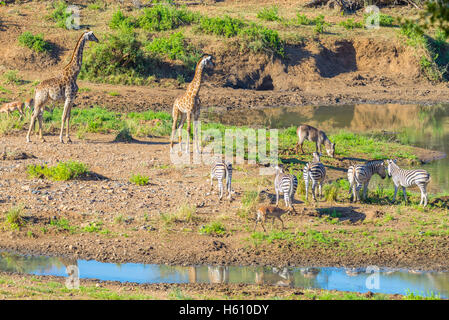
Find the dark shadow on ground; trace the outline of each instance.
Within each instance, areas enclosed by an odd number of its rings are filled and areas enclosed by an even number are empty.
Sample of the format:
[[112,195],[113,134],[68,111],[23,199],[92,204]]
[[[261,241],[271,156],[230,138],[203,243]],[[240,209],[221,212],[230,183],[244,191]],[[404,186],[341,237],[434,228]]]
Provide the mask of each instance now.
[[326,215],[330,217],[331,218],[337,218],[340,222],[348,220],[352,223],[365,220],[366,216],[365,214],[357,211],[354,209],[360,209],[357,207],[348,206],[350,207],[345,207],[331,206],[333,207],[321,208],[317,208],[316,210],[318,213],[320,217],[324,215]]

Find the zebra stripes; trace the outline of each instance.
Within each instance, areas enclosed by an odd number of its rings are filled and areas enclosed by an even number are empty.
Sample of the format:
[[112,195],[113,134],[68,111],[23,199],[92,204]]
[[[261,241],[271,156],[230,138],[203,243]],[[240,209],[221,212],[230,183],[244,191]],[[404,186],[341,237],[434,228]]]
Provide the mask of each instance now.
[[368,185],[371,178],[374,174],[378,174],[382,179],[385,179],[386,173],[384,161],[380,160],[372,160],[374,161],[369,161],[364,164],[356,164],[349,167],[347,172],[348,180],[350,184],[349,193],[352,191],[353,202],[357,202],[360,198],[360,191],[363,185],[363,197],[366,201]]
[[322,186],[324,182],[326,175],[326,170],[324,166],[320,161],[320,157],[317,153],[313,153],[314,158],[312,162],[307,163],[303,170],[303,177],[305,182],[305,186],[306,200],[308,199],[309,179],[312,181],[312,194],[315,201],[316,201],[315,189],[318,184],[320,197],[322,196]]
[[232,170],[232,164],[229,162],[220,161],[213,165],[211,171],[211,191],[213,187],[213,180],[215,177],[218,181],[219,192],[220,192],[219,198],[221,201],[223,194],[223,180],[226,179],[226,189],[228,193],[228,199],[231,199],[231,192]]
[[421,193],[421,197],[420,206],[424,201],[424,206],[428,205],[427,204],[427,193],[426,189],[427,185],[430,181],[430,174],[426,170],[420,169],[408,170],[402,169],[397,165],[395,160],[388,159],[387,162],[387,168],[388,174],[392,179],[395,186],[395,190],[394,195],[392,201],[394,202],[396,198],[397,192],[400,185],[403,191],[405,201],[407,203],[406,188],[415,185],[420,189]]
[[292,205],[294,201],[294,195],[297,189],[298,183],[297,176],[290,174],[284,174],[282,165],[275,166],[276,174],[274,183],[276,195],[276,206],[278,206],[279,198],[279,194],[283,192],[285,205],[290,209],[294,209]]

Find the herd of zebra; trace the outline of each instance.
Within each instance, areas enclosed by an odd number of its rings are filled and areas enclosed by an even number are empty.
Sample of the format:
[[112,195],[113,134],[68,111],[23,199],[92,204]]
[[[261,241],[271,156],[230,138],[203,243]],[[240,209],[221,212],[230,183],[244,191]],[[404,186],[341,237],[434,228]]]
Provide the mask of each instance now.
[[[376,174],[385,179],[387,175],[391,177],[395,188],[394,194],[392,202],[395,202],[398,188],[402,188],[405,201],[407,202],[406,188],[411,187],[416,185],[421,191],[421,198],[420,205],[426,206],[428,201],[426,188],[430,180],[430,175],[426,170],[420,169],[407,170],[401,168],[397,165],[396,160],[389,159],[387,160],[376,160],[368,161],[362,164],[354,164],[349,167],[347,171],[347,177],[350,185],[349,192],[352,193],[352,201],[356,202],[361,200],[360,192],[363,187],[363,197],[366,201],[368,185],[372,176]],[[323,132],[319,130],[324,135],[325,139],[316,143],[317,150],[313,154],[313,160],[307,163],[303,169],[303,176],[305,184],[305,199],[308,200],[309,186],[310,180],[312,184],[311,188],[313,199],[317,201],[315,192],[317,185],[319,190],[319,196],[322,197],[322,190],[323,184],[326,178],[326,168],[320,160],[321,155],[319,147],[321,143],[334,147],[336,144],[326,143],[327,138]],[[298,178],[292,174],[284,173],[284,168],[282,164],[274,166],[275,172],[274,186],[276,197],[276,207],[278,206],[279,200],[279,195],[283,194],[286,207],[290,210],[294,210],[293,206],[294,198],[298,185]],[[228,199],[231,199],[232,163],[218,160],[212,167],[211,174],[211,190],[214,178],[218,180],[219,194],[220,201],[223,195],[223,180],[226,180],[226,190],[228,193]],[[302,147],[303,137],[299,134],[300,130],[298,130],[299,143]],[[333,158],[333,153],[327,152]]]

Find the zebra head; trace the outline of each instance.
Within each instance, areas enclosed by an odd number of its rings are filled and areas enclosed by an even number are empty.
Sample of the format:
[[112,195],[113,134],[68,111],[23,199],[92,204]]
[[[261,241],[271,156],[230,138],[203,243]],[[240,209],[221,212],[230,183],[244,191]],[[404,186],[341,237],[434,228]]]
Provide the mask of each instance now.
[[385,179],[387,175],[385,164],[383,161],[381,162],[380,162],[377,168],[377,172],[379,176],[383,179]]
[[274,168],[276,172],[276,175],[284,172],[283,171],[284,168],[282,164],[279,164],[274,167]]
[[232,170],[232,163],[228,161],[225,162],[226,167],[228,170]]
[[391,177],[392,175],[392,169],[393,165],[396,166],[396,164],[397,160],[388,159],[387,161],[386,159],[387,165],[387,171],[389,176]]

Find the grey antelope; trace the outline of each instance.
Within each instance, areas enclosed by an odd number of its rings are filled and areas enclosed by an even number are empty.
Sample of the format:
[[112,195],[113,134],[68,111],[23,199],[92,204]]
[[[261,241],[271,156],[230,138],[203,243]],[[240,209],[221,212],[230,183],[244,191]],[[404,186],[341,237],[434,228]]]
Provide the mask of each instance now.
[[276,171],[275,181],[274,181],[276,196],[276,206],[278,206],[279,200],[279,193],[283,193],[284,197],[284,201],[286,206],[294,211],[295,211],[292,205],[294,201],[294,195],[297,189],[298,181],[296,176],[291,174],[287,174],[283,173],[283,165],[276,165],[275,169]]
[[396,198],[397,192],[400,185],[403,191],[405,201],[407,203],[406,188],[415,185],[420,189],[421,193],[421,197],[420,206],[424,201],[424,206],[428,205],[427,204],[427,193],[426,188],[431,179],[429,174],[426,170],[420,169],[408,170],[402,169],[396,164],[396,160],[389,159],[387,162],[387,167],[388,175],[392,178],[395,188],[394,195],[392,201],[394,202]]
[[306,201],[308,198],[309,178],[312,182],[312,194],[315,201],[316,201],[315,189],[318,184],[319,188],[319,196],[322,197],[322,186],[324,182],[326,175],[326,170],[324,166],[320,161],[320,155],[315,152],[313,155],[313,161],[306,164],[303,170],[303,176],[305,183],[305,187]]
[[321,145],[324,144],[326,151],[329,156],[333,158],[335,154],[335,143],[333,143],[329,140],[324,131],[318,130],[318,129],[308,125],[302,125],[297,128],[297,132],[298,140],[296,147],[296,154],[300,146],[303,154],[304,154],[303,146],[304,140],[308,140],[315,143],[316,147],[316,152],[321,154]]
[[386,176],[386,170],[385,165],[383,160],[373,160],[367,162],[363,164],[356,164],[349,167],[347,172],[348,180],[350,184],[349,193],[352,192],[353,202],[357,202],[360,198],[360,191],[363,185],[363,197],[366,201],[368,186],[371,178],[374,174],[378,174],[384,180]]
[[264,231],[266,231],[264,224],[265,224],[267,219],[272,219],[272,225],[274,225],[274,221],[276,218],[281,221],[282,227],[282,229],[284,229],[284,225],[283,221],[281,217],[286,211],[281,209],[281,208],[273,206],[260,206],[257,211],[256,214],[256,219],[255,223],[254,230],[255,231],[257,224],[260,221]]
[[211,191],[213,187],[213,180],[215,177],[218,181],[219,193],[219,198],[221,201],[223,194],[223,180],[226,179],[226,189],[228,193],[228,199],[231,199],[231,191],[232,173],[232,164],[229,162],[219,161],[212,166],[211,173]]

